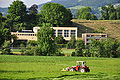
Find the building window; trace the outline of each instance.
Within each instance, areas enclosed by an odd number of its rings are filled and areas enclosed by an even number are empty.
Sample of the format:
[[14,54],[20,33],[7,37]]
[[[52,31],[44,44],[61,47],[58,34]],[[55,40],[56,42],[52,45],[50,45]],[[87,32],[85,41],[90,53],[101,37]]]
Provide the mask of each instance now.
[[89,41],[89,39],[86,39],[86,41]]
[[76,31],[75,30],[71,30],[71,36],[75,36],[76,35]]
[[91,37],[94,37],[94,35],[91,35]]
[[69,37],[69,30],[64,30],[64,37]]
[[62,36],[62,30],[58,30],[58,36]]
[[54,36],[56,36],[56,30],[54,30]]
[[101,35],[101,37],[106,37],[106,35]]
[[90,37],[90,35],[87,35],[87,37]]

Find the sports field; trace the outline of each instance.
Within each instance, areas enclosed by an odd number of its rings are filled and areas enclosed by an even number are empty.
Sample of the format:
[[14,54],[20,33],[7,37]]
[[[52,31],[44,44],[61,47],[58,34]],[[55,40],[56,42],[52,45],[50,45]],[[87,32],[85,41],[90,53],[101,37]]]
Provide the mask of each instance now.
[[[98,58],[76,57],[66,57],[46,56],[25,56],[7,55],[0,55],[0,80],[16,80],[14,79],[21,80],[120,80],[120,58]],[[73,72],[63,72],[61,71],[62,69],[70,66],[74,66],[76,65],[76,61],[79,61],[77,60],[82,61],[86,61],[88,66],[90,67],[91,72],[87,73]]]

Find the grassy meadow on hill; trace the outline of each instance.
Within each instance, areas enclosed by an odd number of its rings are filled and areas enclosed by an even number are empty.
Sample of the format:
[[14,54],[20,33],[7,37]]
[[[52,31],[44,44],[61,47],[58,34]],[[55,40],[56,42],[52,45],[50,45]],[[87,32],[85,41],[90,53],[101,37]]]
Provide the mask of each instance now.
[[75,26],[79,26],[79,34],[77,35],[80,35],[81,38],[81,34],[87,32],[100,32],[107,33],[109,37],[114,38],[120,41],[120,20],[82,20],[74,19],[73,18],[72,23],[73,21]]
[[[14,80],[12,79],[21,80],[119,80],[120,78],[120,58],[102,58],[78,57],[67,57],[63,56],[59,57],[60,56],[24,56],[6,55],[0,55],[0,80]],[[91,71],[92,72],[87,73],[73,72],[62,72],[61,69],[72,66],[74,66],[76,65],[76,61],[79,61],[77,60],[85,61],[87,62],[87,66],[89,66]]]

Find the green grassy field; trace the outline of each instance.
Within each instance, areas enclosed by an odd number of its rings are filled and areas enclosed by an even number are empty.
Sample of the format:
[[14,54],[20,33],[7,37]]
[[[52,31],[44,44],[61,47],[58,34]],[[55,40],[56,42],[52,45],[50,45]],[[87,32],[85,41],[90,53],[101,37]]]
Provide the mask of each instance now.
[[69,49],[63,48],[61,49],[62,53],[63,53],[67,56],[70,56],[72,53],[73,51],[74,53],[75,49]]
[[[83,57],[85,58],[77,57],[64,57],[46,56],[24,56],[6,55],[0,55],[0,80],[11,80],[15,79],[20,80],[120,80],[120,59],[118,58],[89,58]],[[92,71],[88,73],[72,72],[62,72],[61,69],[72,66],[74,66],[77,64],[75,63],[77,60],[81,60],[86,61],[88,66],[89,66],[91,70]]]
[[[61,52],[67,56],[70,56],[72,53],[73,51],[74,53],[75,49],[69,49],[63,48],[62,47]],[[21,49],[11,49],[12,53],[17,54],[21,54],[21,51],[20,53]],[[1,50],[0,52],[1,54]]]

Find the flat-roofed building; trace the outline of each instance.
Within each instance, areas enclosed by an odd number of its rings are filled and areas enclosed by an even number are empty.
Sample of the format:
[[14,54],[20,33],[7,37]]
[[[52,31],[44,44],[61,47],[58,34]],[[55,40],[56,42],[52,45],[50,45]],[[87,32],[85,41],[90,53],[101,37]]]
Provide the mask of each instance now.
[[[76,40],[77,38],[77,27],[50,27],[54,29],[54,34],[56,37],[61,36],[63,36],[65,40],[70,40],[71,38],[71,36],[75,36]],[[33,27],[33,31],[31,30],[23,30],[20,32],[11,32],[11,34],[13,34],[17,36],[18,38],[18,40],[37,40],[37,35],[36,37],[37,33],[37,31],[41,28],[39,27]]]
[[83,33],[82,36],[83,42],[84,40],[85,45],[89,44],[91,41],[91,39],[99,40],[103,39],[107,39],[108,35],[103,33]]
[[20,32],[11,32],[12,36],[13,34],[17,36],[17,40],[37,40],[37,38],[36,33],[32,33]]
[[72,35],[73,36],[77,39],[77,27],[53,27],[54,31],[54,34],[57,38],[59,36],[63,36],[65,40],[70,40]]

